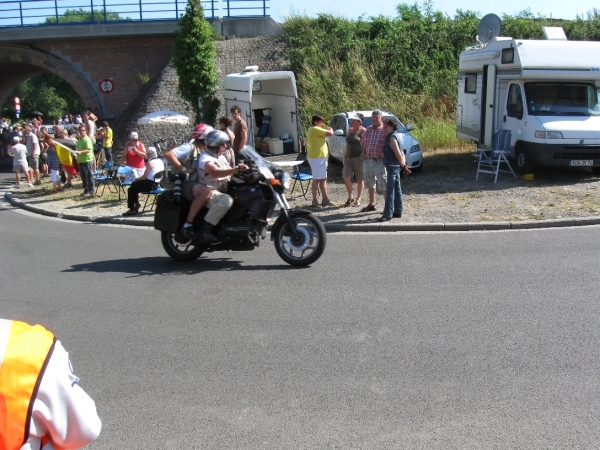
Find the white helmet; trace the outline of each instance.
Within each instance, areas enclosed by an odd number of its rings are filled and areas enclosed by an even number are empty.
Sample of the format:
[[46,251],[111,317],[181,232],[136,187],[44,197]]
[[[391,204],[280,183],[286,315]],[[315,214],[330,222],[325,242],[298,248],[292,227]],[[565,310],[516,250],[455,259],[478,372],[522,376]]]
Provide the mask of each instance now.
[[230,138],[228,134],[222,131],[214,130],[206,135],[205,139],[205,143],[207,147],[212,148],[218,148],[220,144],[229,142]]
[[199,140],[206,139],[207,134],[215,130],[214,129],[214,128],[209,125],[201,123],[194,128],[192,135],[193,139],[197,139]]

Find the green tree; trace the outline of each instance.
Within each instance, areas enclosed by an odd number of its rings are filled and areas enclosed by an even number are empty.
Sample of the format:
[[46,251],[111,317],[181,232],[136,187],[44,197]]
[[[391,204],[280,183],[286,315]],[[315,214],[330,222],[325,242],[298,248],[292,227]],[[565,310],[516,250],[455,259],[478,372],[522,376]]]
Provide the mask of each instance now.
[[[92,10],[81,8],[75,9],[67,9],[64,14],[58,17],[58,23],[83,22],[100,22],[105,20],[104,11],[99,9],[93,9],[93,21],[92,18]],[[129,17],[123,18],[117,12],[106,10],[106,21],[131,20]],[[56,17],[47,17],[44,23],[56,23]]]
[[53,120],[66,114],[71,114],[80,112],[85,108],[79,96],[74,90],[71,85],[61,78],[53,74],[48,73],[35,76],[22,83],[10,93],[2,107],[2,115],[14,116],[14,110],[13,100],[15,96],[20,98],[21,102],[22,118],[27,118],[29,112],[38,110],[44,114],[44,122],[52,122]]
[[[220,103],[215,96],[215,88],[218,81],[215,62],[216,50],[211,25],[204,19],[204,11],[199,0],[188,0],[185,14],[180,19],[176,38],[173,45],[173,64],[178,74],[179,79],[178,88],[182,97],[191,103],[196,116],[196,122],[203,121],[207,123],[215,123],[217,110]],[[200,102],[203,107],[198,107]]]

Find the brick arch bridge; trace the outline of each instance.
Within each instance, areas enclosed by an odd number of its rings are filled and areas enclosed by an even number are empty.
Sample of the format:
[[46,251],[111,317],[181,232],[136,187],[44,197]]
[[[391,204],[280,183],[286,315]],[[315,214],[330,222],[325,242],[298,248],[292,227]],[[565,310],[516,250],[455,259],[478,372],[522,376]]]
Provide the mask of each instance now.
[[[12,90],[22,82],[37,74],[51,72],[69,82],[81,98],[85,106],[91,108],[100,118],[118,118],[135,99],[144,87],[144,83],[154,78],[169,62],[177,21],[172,23],[83,25],[31,28],[25,29],[0,29],[0,102],[4,102]],[[111,93],[100,90],[100,81],[110,79],[114,87]],[[80,111],[71,111],[76,115]]]
[[104,100],[98,91],[97,87],[90,78],[89,73],[84,71],[80,64],[74,64],[58,56],[41,49],[36,49],[21,45],[1,45],[0,50],[0,95],[0,104],[3,104],[10,92],[20,84],[33,76],[43,73],[53,73],[68,82],[81,98],[84,104],[103,115],[106,115]]
[[[44,27],[0,28],[0,105],[4,102],[12,90],[22,82],[37,74],[48,72],[53,73],[68,81],[81,98],[85,106],[90,108],[101,118],[120,120],[144,90],[147,82],[156,78],[168,64],[171,58],[175,32],[178,28],[177,21],[128,22]],[[250,36],[280,35],[280,28],[271,18],[244,18],[240,19],[216,19],[212,21],[213,30],[225,36],[239,35]],[[110,79],[114,87],[111,93],[100,90],[100,81]]]

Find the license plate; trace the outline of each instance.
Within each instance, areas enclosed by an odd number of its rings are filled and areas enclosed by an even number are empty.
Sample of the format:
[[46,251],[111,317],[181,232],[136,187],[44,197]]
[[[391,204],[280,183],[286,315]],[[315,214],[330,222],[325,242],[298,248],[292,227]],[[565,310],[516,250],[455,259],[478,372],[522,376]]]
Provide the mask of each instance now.
[[570,166],[593,166],[593,160],[571,160],[569,163]]

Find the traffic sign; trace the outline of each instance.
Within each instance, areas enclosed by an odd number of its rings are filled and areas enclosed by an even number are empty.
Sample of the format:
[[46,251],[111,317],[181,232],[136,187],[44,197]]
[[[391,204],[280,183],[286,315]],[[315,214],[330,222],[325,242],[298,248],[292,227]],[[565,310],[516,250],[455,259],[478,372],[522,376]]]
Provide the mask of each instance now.
[[99,87],[102,93],[108,94],[112,92],[114,88],[114,84],[112,80],[113,79],[111,79],[107,78],[103,79],[99,82]]

